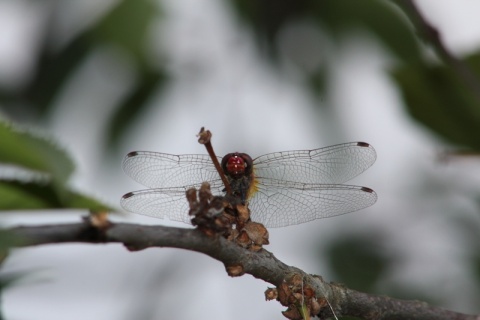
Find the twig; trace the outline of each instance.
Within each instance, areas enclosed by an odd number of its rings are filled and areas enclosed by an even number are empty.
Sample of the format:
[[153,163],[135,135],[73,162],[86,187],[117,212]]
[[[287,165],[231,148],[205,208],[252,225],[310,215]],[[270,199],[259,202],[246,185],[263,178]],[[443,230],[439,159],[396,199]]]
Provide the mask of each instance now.
[[[349,289],[341,285],[325,282],[321,277],[310,275],[297,268],[287,265],[278,259],[271,253],[264,249],[254,252],[243,248],[219,236],[210,237],[195,229],[187,229],[159,226],[148,226],[120,223],[111,224],[105,228],[95,228],[87,219],[82,223],[55,225],[31,226],[16,227],[6,230],[24,239],[20,246],[31,246],[44,244],[81,242],[86,243],[120,243],[130,250],[140,250],[153,247],[170,247],[186,249],[203,253],[222,262],[227,268],[241,266],[244,272],[270,283],[278,287],[292,274],[297,274],[305,279],[305,283],[318,293],[322,293],[338,316],[355,316],[364,319],[399,319],[440,320],[444,319],[469,320],[480,320],[479,316],[458,313],[431,306],[423,302],[399,300],[384,296],[372,295]],[[325,317],[333,316],[328,308],[324,308],[320,316]]]
[[197,136],[199,137],[198,142],[201,144],[205,145],[207,151],[210,156],[215,167],[221,178],[221,179],[225,186],[225,190],[227,195],[231,195],[232,193],[231,187],[223,171],[216,155],[213,149],[211,142],[212,133],[208,130],[205,131],[204,127],[202,127],[198,135]]

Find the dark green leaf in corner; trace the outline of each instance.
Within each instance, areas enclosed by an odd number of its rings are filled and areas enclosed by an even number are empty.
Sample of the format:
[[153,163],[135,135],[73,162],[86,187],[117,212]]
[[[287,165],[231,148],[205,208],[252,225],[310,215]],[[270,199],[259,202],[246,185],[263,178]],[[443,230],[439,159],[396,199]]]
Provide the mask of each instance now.
[[[471,92],[450,68],[438,65],[432,66],[409,65],[400,67],[392,72],[393,77],[398,84],[409,112],[413,117],[447,141],[460,147],[480,152],[480,103]],[[480,53],[464,60],[475,74],[480,75]]]

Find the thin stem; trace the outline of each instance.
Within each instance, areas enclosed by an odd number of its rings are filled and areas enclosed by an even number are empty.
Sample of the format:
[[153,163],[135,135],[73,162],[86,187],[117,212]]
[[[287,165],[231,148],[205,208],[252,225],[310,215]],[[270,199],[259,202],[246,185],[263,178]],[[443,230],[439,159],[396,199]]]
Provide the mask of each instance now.
[[227,179],[223,171],[216,155],[213,149],[213,147],[211,143],[211,139],[212,135],[210,131],[206,130],[202,127],[198,135],[197,135],[199,138],[198,142],[201,144],[205,145],[205,146],[210,157],[225,186],[225,188],[227,195],[231,195],[231,193],[232,193],[230,184]]

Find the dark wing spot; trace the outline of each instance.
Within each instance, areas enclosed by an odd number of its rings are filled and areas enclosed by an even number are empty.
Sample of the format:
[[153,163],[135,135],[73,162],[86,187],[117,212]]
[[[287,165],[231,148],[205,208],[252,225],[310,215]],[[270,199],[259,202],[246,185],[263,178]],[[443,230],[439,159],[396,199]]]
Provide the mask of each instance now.
[[135,194],[132,192],[130,192],[122,196],[122,199],[126,199],[131,197]]
[[126,155],[127,159],[129,157],[134,157],[138,155],[139,153],[136,151],[132,151],[134,152],[130,152]]
[[361,190],[369,193],[374,193],[374,190],[371,189],[367,187],[362,187]]
[[128,157],[134,157],[138,155],[139,153],[136,151],[132,151],[134,152],[130,152],[125,156]]
[[364,147],[370,147],[370,144],[363,142],[357,142],[357,146]]

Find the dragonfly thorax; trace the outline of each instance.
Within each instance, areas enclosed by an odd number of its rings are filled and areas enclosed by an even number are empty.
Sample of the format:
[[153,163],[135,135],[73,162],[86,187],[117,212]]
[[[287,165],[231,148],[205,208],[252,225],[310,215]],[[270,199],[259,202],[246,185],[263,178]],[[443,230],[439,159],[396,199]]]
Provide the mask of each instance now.
[[230,199],[230,200],[234,199],[240,203],[240,204],[244,205],[246,204],[250,194],[250,190],[252,186],[252,176],[247,176],[245,175],[237,179],[232,179],[230,178],[228,179],[232,190],[232,194],[230,195],[234,198]]

